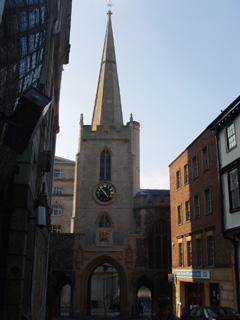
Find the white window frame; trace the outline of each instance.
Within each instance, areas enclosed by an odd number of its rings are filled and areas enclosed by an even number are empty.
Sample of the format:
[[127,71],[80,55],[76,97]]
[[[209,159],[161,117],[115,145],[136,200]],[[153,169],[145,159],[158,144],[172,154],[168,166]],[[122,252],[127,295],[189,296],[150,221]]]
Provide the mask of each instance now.
[[60,205],[54,205],[53,207],[53,211],[52,216],[62,216],[62,206]]
[[[228,171],[228,182],[229,194],[230,212],[239,211],[240,207],[240,187],[239,189],[240,181],[240,166],[237,166]],[[235,176],[236,178],[234,182],[231,178],[231,174],[235,171]]]
[[184,166],[184,184],[190,183],[189,182],[189,166],[190,165],[186,164]]
[[182,204],[181,204],[177,206],[177,213],[178,225],[182,225],[183,221],[182,216]]
[[202,150],[202,166],[203,172],[207,171],[209,168],[209,155],[208,146],[205,146]]
[[54,187],[53,190],[53,194],[56,195],[64,193],[63,192],[62,188],[60,187]]
[[194,218],[197,219],[201,217],[201,213],[200,202],[200,198],[199,194],[198,194],[194,196]]
[[191,221],[191,208],[190,199],[186,201],[185,204],[185,216],[186,222]]
[[236,133],[235,126],[234,122],[232,122],[227,126],[226,127],[226,137],[227,151],[228,151],[232,150],[235,146],[236,148],[237,143],[236,138]]
[[176,173],[176,188],[178,191],[181,187],[181,170],[179,169]]
[[61,233],[62,232],[61,227],[61,225],[52,225],[52,231],[50,232],[55,233]]
[[54,178],[63,178],[63,169],[54,169],[54,173],[53,174]]
[[198,171],[198,161],[197,156],[196,154],[193,158],[192,156],[192,175],[193,179],[197,178],[199,174]]

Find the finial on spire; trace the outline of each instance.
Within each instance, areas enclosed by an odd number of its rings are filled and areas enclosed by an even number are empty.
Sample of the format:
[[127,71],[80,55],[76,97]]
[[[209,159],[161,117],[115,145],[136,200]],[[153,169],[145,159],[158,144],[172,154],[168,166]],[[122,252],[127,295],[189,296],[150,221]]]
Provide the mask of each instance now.
[[83,120],[83,114],[81,112],[80,119],[80,124],[82,127],[84,123]]
[[111,8],[113,5],[111,1],[112,0],[107,0],[108,3],[107,4],[108,9],[109,7],[108,14],[112,14],[111,9]]
[[133,114],[131,112],[130,117],[130,122],[133,122]]

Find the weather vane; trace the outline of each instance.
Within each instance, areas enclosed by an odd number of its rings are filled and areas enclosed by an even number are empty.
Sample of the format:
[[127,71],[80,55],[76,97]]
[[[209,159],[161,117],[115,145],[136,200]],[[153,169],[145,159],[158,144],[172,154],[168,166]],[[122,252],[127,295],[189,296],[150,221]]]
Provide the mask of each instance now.
[[113,5],[111,1],[112,0],[107,0],[108,4],[107,2],[107,6],[109,9],[110,12],[111,10],[111,8]]

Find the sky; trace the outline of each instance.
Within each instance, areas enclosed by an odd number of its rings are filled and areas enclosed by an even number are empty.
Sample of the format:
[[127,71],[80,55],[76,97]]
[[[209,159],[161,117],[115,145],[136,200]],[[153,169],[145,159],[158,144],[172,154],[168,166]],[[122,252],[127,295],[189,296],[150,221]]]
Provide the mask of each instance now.
[[[112,0],[112,23],[124,124],[128,122],[132,112],[134,120],[140,122],[140,187],[152,189],[169,189],[169,164],[177,158],[187,147],[240,93],[240,43],[239,39],[240,27],[240,0],[154,0],[150,1],[136,0]],[[70,41],[71,45],[69,64],[63,68],[60,102],[60,132],[57,137],[56,156],[74,160],[78,150],[79,126],[80,114],[83,113],[85,126],[91,124],[107,22],[107,0],[72,0],[72,13]]]

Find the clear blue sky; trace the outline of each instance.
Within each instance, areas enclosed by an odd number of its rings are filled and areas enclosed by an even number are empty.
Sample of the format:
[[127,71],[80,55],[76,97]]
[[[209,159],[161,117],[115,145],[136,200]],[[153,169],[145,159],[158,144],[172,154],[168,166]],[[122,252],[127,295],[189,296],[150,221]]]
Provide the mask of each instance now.
[[[240,44],[239,40],[240,26],[240,0],[154,0],[150,1],[136,0],[112,0],[112,21],[123,114],[125,125],[132,113],[135,121],[140,122],[141,168],[141,188],[169,188],[169,165],[219,114],[224,109],[240,94]],[[56,155],[73,160],[77,152],[78,144],[80,113],[84,114],[84,124],[91,124],[107,21],[107,0],[73,0],[72,14],[70,63],[64,67],[61,90],[60,111],[60,133],[58,134]]]

